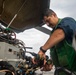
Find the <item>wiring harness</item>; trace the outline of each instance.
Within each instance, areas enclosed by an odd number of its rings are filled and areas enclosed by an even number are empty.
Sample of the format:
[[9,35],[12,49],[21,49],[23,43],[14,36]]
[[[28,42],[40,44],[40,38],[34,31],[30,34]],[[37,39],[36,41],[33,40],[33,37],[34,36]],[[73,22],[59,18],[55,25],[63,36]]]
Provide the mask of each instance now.
[[[5,72],[5,75],[34,75],[35,71],[39,69],[43,66],[44,60],[44,58],[39,58],[41,57],[37,54],[33,52],[30,52],[26,51],[26,48],[33,49],[30,47],[26,47],[24,42],[18,39],[16,39],[16,35],[14,31],[9,28],[2,28],[0,25],[0,42],[4,42],[12,45],[17,47],[19,50],[19,52],[17,52],[17,57],[18,57],[17,61],[13,59],[10,59],[14,62],[18,62],[14,65],[16,66],[14,68],[13,65],[10,63],[8,62],[11,61],[7,59],[6,61],[4,60],[5,61],[0,61],[0,72]],[[32,57],[26,55],[26,53],[30,53],[31,55],[35,57],[35,61],[39,62],[37,63],[39,64],[33,64],[32,59]],[[46,56],[47,58],[48,60],[48,56]]]

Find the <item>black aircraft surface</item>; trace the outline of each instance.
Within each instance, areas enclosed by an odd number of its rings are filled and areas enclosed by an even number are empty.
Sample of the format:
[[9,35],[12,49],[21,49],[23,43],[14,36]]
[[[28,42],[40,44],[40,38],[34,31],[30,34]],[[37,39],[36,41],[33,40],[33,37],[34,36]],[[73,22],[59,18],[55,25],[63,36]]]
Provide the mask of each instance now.
[[47,32],[48,34],[49,30],[45,28],[40,28],[42,27],[39,27],[43,25],[43,21],[41,20],[43,20],[42,15],[45,9],[49,8],[50,4],[50,0],[0,0],[0,22],[7,27],[9,27],[16,31],[17,32],[21,32],[27,29],[34,28],[35,28],[41,31],[45,32],[45,29],[47,30],[46,34]]

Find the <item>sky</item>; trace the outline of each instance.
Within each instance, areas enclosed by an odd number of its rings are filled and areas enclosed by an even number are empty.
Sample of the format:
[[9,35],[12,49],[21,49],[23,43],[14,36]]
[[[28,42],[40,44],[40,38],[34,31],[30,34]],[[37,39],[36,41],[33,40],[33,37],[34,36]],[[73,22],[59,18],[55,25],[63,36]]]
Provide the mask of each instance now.
[[66,16],[70,17],[74,17],[72,18],[76,19],[76,0],[57,0],[59,1],[55,0],[51,0],[50,8],[54,10],[57,14],[59,17],[63,18],[64,17],[68,17]]
[[[17,38],[23,41],[24,42],[26,47],[31,47],[34,49],[27,49],[25,50],[29,51],[33,52],[38,53],[40,47],[44,45],[44,44],[47,40],[49,37],[50,36],[40,31],[35,29],[36,28],[30,28],[32,29],[25,30],[25,31],[18,34],[17,33]],[[56,12],[58,17],[60,18],[69,17],[74,17],[72,18],[76,19],[76,8],[75,10],[76,6],[76,0],[51,0],[50,5],[50,9],[52,9]],[[49,49],[46,54],[50,56],[49,53]],[[45,27],[47,27],[46,24]]]

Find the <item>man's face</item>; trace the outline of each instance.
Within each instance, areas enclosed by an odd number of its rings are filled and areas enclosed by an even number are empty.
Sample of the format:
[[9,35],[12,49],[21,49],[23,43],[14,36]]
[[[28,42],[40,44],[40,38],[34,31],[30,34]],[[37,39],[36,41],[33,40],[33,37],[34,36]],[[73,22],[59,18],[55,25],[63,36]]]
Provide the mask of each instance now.
[[46,17],[48,16],[44,16],[44,21],[49,27],[54,28],[55,26],[55,18],[52,14],[51,16]]

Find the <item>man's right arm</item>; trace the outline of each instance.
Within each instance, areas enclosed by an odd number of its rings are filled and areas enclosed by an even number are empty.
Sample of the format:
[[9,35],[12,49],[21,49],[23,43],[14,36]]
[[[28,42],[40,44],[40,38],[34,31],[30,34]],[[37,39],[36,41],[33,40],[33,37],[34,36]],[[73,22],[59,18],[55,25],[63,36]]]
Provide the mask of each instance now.
[[[60,42],[65,38],[65,34],[63,30],[62,29],[58,29],[54,31],[47,41],[42,47],[43,50],[46,51],[54,46]],[[41,49],[38,53],[39,55],[44,56],[45,54]]]

